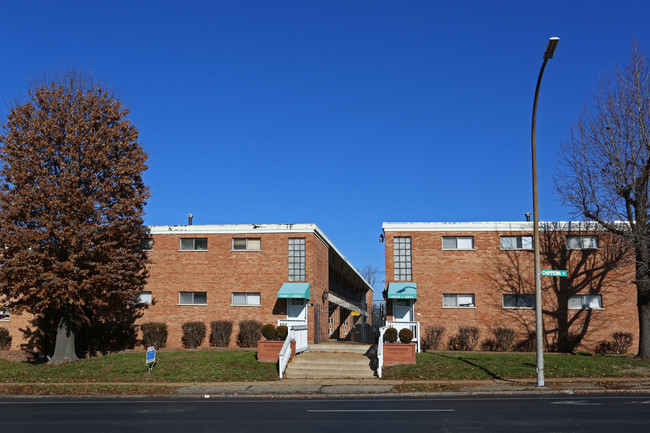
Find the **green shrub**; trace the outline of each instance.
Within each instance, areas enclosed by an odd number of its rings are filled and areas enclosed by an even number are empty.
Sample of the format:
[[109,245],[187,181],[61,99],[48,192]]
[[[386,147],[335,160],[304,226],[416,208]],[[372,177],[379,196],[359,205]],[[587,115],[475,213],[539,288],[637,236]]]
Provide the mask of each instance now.
[[617,332],[612,334],[612,348],[613,352],[620,354],[627,353],[632,343],[633,337],[631,333]]
[[461,326],[457,335],[450,337],[449,343],[449,347],[451,350],[462,351],[470,351],[474,350],[479,340],[480,331],[477,327],[465,326]]
[[288,333],[288,327],[283,325],[279,326],[278,326],[275,332],[275,339],[278,340],[282,340],[282,341],[286,340]]
[[608,341],[600,341],[594,350],[597,354],[601,355],[605,355],[613,353],[614,351],[612,347],[612,343]]
[[187,322],[182,324],[182,328],[183,334],[182,339],[182,343],[185,348],[196,348],[200,346],[204,340],[206,335],[206,325],[202,322]]
[[167,330],[167,324],[160,322],[150,322],[148,323],[144,323],[141,325],[142,337],[142,344],[144,347],[148,347],[152,346],[158,349],[165,347],[167,340],[168,333]]
[[233,321],[219,320],[217,321],[212,321],[210,327],[211,325],[210,345],[214,347],[226,347],[229,345],[232,332]]
[[528,331],[528,338],[523,340],[519,341],[515,347],[515,350],[521,352],[532,352],[536,350],[536,331]]
[[266,339],[267,340],[275,340],[276,338],[276,329],[274,325],[270,324],[267,324],[262,327],[262,334]]
[[8,329],[1,327],[0,328],[0,350],[6,350],[10,349],[11,346],[12,338],[10,334]]
[[441,326],[433,325],[435,326],[427,326],[425,330],[421,344],[424,351],[431,350],[437,350],[442,340],[445,331],[445,327]]
[[497,343],[495,339],[493,338],[487,338],[481,342],[481,350],[486,351],[497,351]]
[[511,328],[503,327],[497,327],[491,330],[494,336],[495,344],[493,350],[500,351],[507,351],[512,345],[514,341],[515,335],[515,330]]
[[399,331],[399,338],[400,342],[404,344],[411,343],[411,342],[413,338],[413,333],[410,329],[406,328],[404,328]]
[[384,342],[392,343],[396,343],[398,338],[398,333],[396,329],[394,328],[387,328],[384,334]]
[[255,347],[258,341],[261,337],[261,332],[263,325],[261,322],[254,320],[245,320],[239,322],[239,330],[237,338],[237,343],[241,348]]

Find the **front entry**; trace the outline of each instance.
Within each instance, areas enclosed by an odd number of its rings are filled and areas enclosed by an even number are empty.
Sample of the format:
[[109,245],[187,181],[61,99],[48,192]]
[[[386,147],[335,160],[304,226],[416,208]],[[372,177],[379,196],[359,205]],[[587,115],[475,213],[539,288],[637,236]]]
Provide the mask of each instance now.
[[288,319],[299,320],[306,320],[306,299],[302,298],[303,299],[297,299],[287,299],[287,313]]
[[413,314],[412,301],[409,299],[393,299],[393,312],[395,321],[413,321]]

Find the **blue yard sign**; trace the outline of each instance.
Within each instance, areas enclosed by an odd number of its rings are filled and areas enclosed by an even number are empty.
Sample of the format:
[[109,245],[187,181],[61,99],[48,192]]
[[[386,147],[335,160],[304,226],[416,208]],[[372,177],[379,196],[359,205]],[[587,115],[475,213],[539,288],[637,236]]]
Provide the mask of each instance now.
[[148,368],[148,373],[150,373],[152,369],[156,362],[155,355],[156,355],[156,351],[154,346],[151,346],[147,348],[146,357],[146,364]]

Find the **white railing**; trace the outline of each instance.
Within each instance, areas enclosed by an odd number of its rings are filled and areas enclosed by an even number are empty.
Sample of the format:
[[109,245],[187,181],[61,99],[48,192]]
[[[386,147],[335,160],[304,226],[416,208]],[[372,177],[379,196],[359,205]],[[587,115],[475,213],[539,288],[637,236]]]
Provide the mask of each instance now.
[[279,354],[278,365],[280,378],[282,378],[292,354],[291,345],[291,341],[295,342],[295,350],[296,354],[306,351],[308,348],[308,326],[304,323],[299,325],[284,325],[288,327],[288,333],[282,348]]
[[307,320],[305,319],[278,319],[278,326],[288,326],[286,327],[290,328],[293,326],[307,325]]
[[396,329],[398,333],[402,329],[410,329],[413,334],[412,342],[416,342],[416,352],[419,353],[420,351],[420,322],[414,321],[390,321],[386,320],[386,326],[391,327]]
[[380,334],[379,332],[379,338],[377,348],[377,362],[378,360],[377,368],[377,372],[378,378],[382,378],[383,360],[383,345],[384,335],[385,331],[389,328],[389,326],[379,327]]

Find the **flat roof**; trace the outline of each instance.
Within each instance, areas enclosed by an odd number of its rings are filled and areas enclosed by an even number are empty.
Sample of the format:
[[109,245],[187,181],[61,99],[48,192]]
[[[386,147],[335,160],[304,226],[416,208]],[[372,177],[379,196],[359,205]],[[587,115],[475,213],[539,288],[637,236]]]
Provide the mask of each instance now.
[[[498,222],[383,222],[382,229],[386,232],[415,232],[419,231],[442,232],[487,232],[491,231],[498,232],[532,232],[534,229],[534,222],[522,221],[502,221]],[[586,221],[565,221],[553,222],[548,221],[544,222],[540,222],[540,230],[547,231],[605,231],[597,222]],[[620,224],[626,224],[621,221]]]
[[336,253],[361,279],[374,294],[374,289],[359,272],[339,250],[333,244],[316,224],[310,223],[298,223],[294,224],[235,224],[213,225],[176,225],[146,226],[151,235],[172,235],[187,234],[196,235],[219,234],[234,234],[238,235],[251,234],[290,233],[313,233],[327,246],[333,249]]

